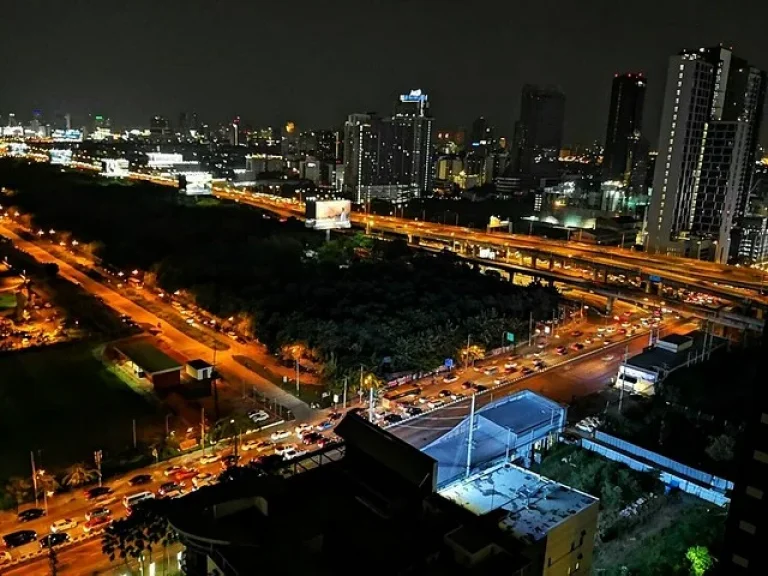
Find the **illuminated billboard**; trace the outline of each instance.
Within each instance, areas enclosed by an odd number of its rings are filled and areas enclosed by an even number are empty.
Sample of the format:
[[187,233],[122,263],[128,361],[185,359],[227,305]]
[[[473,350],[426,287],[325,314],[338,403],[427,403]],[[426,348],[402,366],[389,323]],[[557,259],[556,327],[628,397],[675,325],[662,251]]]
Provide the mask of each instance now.
[[306,201],[306,226],[314,229],[323,230],[350,228],[351,204],[350,200],[323,200],[319,201]]
[[148,160],[148,167],[153,168],[169,168],[174,166],[174,165],[183,163],[183,155],[179,153],[168,153],[152,152],[147,154]]
[[406,103],[406,102],[423,103],[428,100],[428,96],[420,90],[411,90],[409,94],[404,94],[400,95],[400,101]]
[[101,175],[108,177],[127,177],[129,174],[129,161],[125,159],[102,159],[101,164],[102,166]]
[[82,131],[73,129],[67,130],[58,129],[53,131],[52,135],[52,139],[55,141],[81,142],[83,138]]
[[72,160],[72,150],[68,149],[51,149],[49,152],[50,163],[53,165],[62,165],[67,166],[71,164]]
[[13,142],[8,145],[8,154],[11,156],[23,156],[27,154],[29,150],[28,144],[23,143]]
[[182,193],[189,195],[208,195],[212,194],[212,182],[213,178],[211,173],[205,172],[186,172],[178,175],[179,189]]

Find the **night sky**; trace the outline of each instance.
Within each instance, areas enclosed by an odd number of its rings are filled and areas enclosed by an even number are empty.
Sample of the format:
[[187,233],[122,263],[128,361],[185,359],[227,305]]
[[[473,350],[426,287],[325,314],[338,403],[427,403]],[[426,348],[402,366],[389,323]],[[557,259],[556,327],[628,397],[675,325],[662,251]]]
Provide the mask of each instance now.
[[197,111],[202,119],[215,124],[237,115],[254,125],[276,125],[291,118],[302,128],[339,126],[348,113],[375,110],[388,113],[395,94],[418,86],[429,93],[438,128],[469,127],[474,116],[484,115],[508,136],[517,117],[521,86],[527,82],[559,85],[566,92],[566,143],[586,143],[604,138],[611,78],[618,71],[644,72],[649,80],[644,131],[655,147],[667,58],[682,48],[724,43],[759,67],[768,68],[768,3],[752,0],[647,0],[643,1],[477,0],[4,0],[0,9],[0,115],[12,112],[25,119],[36,108],[45,114],[71,112],[80,123],[88,112],[110,116],[116,125],[137,124],[147,127],[150,114],[165,114],[175,123],[180,111]]

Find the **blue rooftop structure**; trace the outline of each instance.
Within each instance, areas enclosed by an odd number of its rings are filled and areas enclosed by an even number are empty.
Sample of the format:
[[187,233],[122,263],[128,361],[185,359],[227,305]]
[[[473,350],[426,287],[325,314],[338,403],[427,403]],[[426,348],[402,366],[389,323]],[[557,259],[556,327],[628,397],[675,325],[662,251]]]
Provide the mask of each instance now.
[[[482,469],[506,459],[522,461],[529,466],[532,450],[550,446],[564,426],[566,419],[566,409],[559,404],[529,390],[524,390],[491,403],[475,411],[470,472]],[[437,485],[442,486],[467,473],[467,465],[470,415],[460,423],[441,437],[424,447],[421,451],[438,461]]]

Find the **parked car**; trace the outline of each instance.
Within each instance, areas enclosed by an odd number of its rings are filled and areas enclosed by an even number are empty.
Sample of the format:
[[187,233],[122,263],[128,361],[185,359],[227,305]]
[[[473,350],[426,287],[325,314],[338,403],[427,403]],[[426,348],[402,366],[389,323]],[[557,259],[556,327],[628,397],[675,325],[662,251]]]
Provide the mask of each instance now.
[[72,519],[67,518],[65,519],[57,520],[51,524],[50,529],[52,533],[58,532],[62,532],[77,527],[77,521]]
[[252,410],[248,412],[248,416],[252,421],[256,423],[268,420],[270,417],[268,413],[263,410]]
[[442,390],[438,393],[438,397],[443,398],[449,398],[452,394],[453,393],[449,390],[445,389],[443,390]]
[[44,536],[40,538],[39,542],[41,550],[42,549],[53,547],[69,542],[71,539],[69,534],[65,532],[55,532]]
[[133,477],[129,480],[129,486],[137,486],[146,484],[152,482],[152,476],[149,474],[140,474]]
[[443,382],[446,383],[452,383],[458,381],[459,377],[458,375],[454,374],[449,374],[443,378]]
[[332,428],[333,428],[333,422],[329,420],[326,420],[321,422],[315,426],[315,430],[320,432],[328,430]]
[[32,508],[20,512],[17,516],[17,520],[22,523],[31,521],[41,517],[45,515],[45,510],[38,508]]
[[294,452],[297,448],[297,445],[293,444],[284,445],[282,444],[276,444],[274,449],[274,453],[278,455],[283,455],[287,451],[293,450]]
[[245,452],[255,449],[261,443],[257,440],[252,439],[244,442],[240,445],[240,449]]
[[182,485],[176,482],[170,481],[172,482],[167,482],[161,485],[158,490],[158,494],[161,496],[166,496],[170,493],[175,492],[181,489]]
[[3,536],[3,540],[7,548],[16,548],[37,540],[37,533],[33,530],[20,530],[15,532],[10,533]]
[[384,416],[384,421],[389,424],[398,423],[396,422],[401,422],[403,419],[401,415],[395,413],[391,413]]
[[577,343],[572,344],[571,348],[575,351],[580,351],[584,349],[584,345],[580,343],[577,342]]
[[305,445],[309,445],[314,444],[322,438],[322,435],[318,432],[310,432],[305,434],[302,438],[302,443]]
[[239,455],[231,454],[226,456],[221,459],[221,467],[225,470],[229,468],[237,465],[240,459]]
[[530,367],[528,366],[524,366],[521,372],[523,374],[522,375],[526,376],[531,374],[535,371]]

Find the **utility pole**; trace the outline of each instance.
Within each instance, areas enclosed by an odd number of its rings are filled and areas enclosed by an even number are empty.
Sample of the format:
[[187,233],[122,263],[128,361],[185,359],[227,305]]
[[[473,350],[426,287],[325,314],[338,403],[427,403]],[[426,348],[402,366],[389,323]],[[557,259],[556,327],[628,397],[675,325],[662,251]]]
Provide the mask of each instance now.
[[471,338],[471,334],[468,334],[465,361],[465,369],[468,369],[469,365],[470,347]]
[[37,473],[35,464],[34,451],[30,451],[32,472],[33,487],[35,502],[35,506],[38,507],[38,500],[37,477]]
[[347,401],[348,377],[345,377],[344,380],[343,394],[342,401],[342,405],[343,409],[346,409]]
[[369,389],[369,422],[373,422],[374,420],[374,392],[372,384]]
[[201,446],[203,454],[205,454],[205,411],[203,406],[201,409]]
[[211,382],[213,389],[214,402],[215,416],[216,421],[220,420],[219,419],[219,414],[218,395],[216,381],[216,371],[217,349],[214,344],[213,355],[213,364],[212,371]]
[[299,393],[300,389],[300,368],[299,359],[297,358],[295,359],[296,381],[296,390],[297,394]]
[[529,347],[532,346],[533,340],[533,334],[534,324],[533,315],[533,311],[530,312],[529,321]]
[[625,384],[626,370],[626,365],[628,357],[628,344],[625,348],[625,350],[622,364],[621,377],[621,385],[619,403],[619,413],[622,414],[623,401]]
[[474,430],[475,404],[476,395],[473,392],[471,399],[471,404],[469,426],[468,436],[467,457],[465,476],[465,478],[469,476],[471,468],[471,464]]
[[97,472],[99,480],[99,487],[103,486],[102,485],[102,473],[101,469],[102,457],[102,450],[95,450],[94,453],[94,460],[97,467]]

